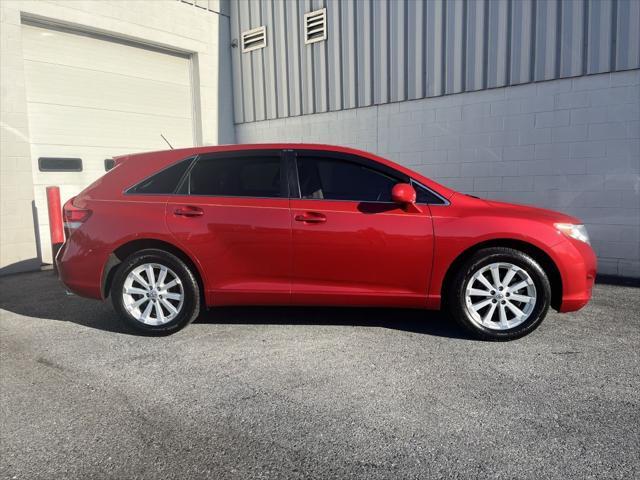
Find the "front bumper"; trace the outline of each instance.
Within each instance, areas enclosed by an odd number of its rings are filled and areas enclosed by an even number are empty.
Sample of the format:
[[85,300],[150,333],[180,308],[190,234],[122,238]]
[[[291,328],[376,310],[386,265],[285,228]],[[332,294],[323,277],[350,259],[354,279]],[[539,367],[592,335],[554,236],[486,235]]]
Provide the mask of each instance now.
[[579,310],[590,301],[597,271],[597,260],[593,249],[587,244],[578,240],[568,238],[554,247],[554,253],[556,257],[556,263],[560,271],[562,282],[562,301],[558,312],[569,312]]

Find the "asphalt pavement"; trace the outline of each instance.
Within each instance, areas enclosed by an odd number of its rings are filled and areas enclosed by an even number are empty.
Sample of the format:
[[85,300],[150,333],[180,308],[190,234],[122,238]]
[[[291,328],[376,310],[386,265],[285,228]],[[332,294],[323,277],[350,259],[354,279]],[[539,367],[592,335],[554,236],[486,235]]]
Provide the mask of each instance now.
[[260,479],[394,479],[417,478],[571,479],[606,478],[631,479],[640,477],[640,289],[627,286],[597,285],[592,303],[582,311],[563,315],[552,313],[535,333],[511,343],[492,343],[473,340],[439,313],[384,309],[228,308],[211,311],[183,331],[164,338],[137,336],[119,323],[110,305],[66,295],[51,271],[0,278],[0,477],[11,479],[165,478]]

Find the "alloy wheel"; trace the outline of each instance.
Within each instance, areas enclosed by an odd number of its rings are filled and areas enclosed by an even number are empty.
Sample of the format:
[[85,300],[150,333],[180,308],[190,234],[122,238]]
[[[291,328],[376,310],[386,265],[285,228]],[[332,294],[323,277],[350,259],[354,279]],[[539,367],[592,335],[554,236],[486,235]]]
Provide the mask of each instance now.
[[124,307],[134,319],[144,324],[157,326],[167,324],[176,318],[183,307],[185,295],[181,280],[175,272],[166,266],[156,263],[146,263],[136,267],[129,272],[124,282],[122,294]]
[[530,275],[523,269],[511,263],[505,262],[496,262],[483,267],[474,273],[468,282],[465,291],[465,302],[467,311],[472,321],[481,326],[493,330],[509,330],[522,324],[530,317],[536,305],[537,294],[535,285]]

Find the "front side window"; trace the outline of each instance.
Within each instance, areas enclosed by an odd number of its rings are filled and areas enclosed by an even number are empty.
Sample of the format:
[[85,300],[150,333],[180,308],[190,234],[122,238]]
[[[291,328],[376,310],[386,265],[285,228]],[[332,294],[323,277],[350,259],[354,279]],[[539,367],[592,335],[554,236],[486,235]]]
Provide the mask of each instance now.
[[128,193],[143,194],[170,194],[174,193],[180,181],[186,172],[193,159],[193,157],[179,162],[149,177],[128,190]]
[[253,154],[245,156],[213,157],[198,159],[193,167],[187,180],[188,193],[194,195],[225,196],[254,197],[282,197],[281,160],[278,154]]
[[316,199],[354,201],[383,202],[391,202],[391,191],[394,185],[401,181],[380,171],[368,167],[359,163],[333,158],[329,158],[318,156],[308,156],[302,155],[297,158],[298,175],[299,179],[301,198],[306,199]]

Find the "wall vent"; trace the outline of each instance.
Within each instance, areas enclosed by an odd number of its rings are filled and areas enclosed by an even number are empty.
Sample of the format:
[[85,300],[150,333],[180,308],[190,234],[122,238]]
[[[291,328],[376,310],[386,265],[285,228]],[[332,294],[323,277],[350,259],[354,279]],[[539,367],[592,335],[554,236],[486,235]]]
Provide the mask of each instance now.
[[78,158],[68,158],[46,157],[40,157],[38,160],[39,171],[46,172],[82,172],[83,168],[82,159]]
[[305,40],[305,44],[309,44],[326,40],[327,38],[326,9],[325,8],[311,12],[305,13],[304,18]]
[[266,47],[266,26],[261,26],[241,33],[241,37],[242,53],[246,53],[254,50]]

